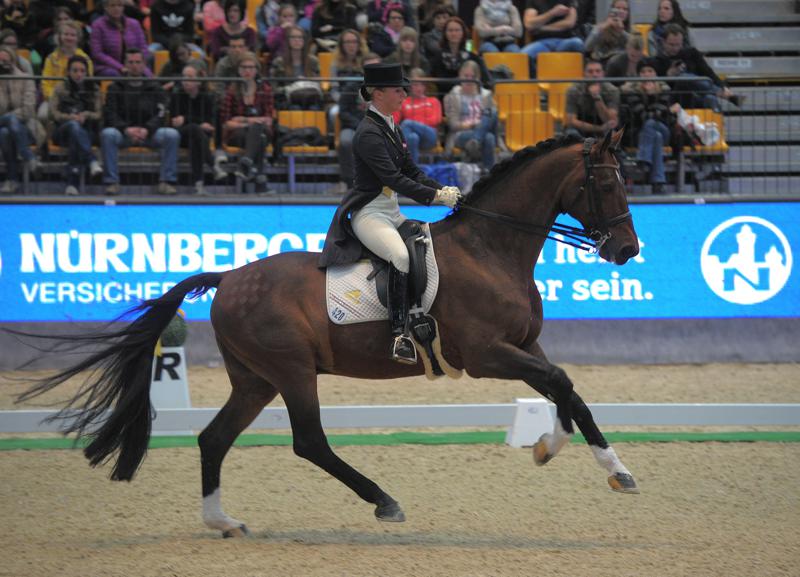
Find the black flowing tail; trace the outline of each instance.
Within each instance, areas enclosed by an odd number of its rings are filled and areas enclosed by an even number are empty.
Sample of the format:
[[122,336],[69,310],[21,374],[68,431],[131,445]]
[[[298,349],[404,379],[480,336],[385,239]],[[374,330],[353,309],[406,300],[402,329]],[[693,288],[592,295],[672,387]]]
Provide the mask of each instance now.
[[[139,312],[143,313],[120,331],[56,337],[9,331],[20,336],[59,340],[49,351],[81,350],[103,344],[83,361],[57,374],[42,380],[18,398],[19,403],[47,392],[80,373],[91,369],[91,374],[65,408],[47,419],[64,421],[64,434],[75,433],[92,441],[83,451],[92,466],[105,462],[118,453],[111,475],[112,480],[131,480],[146,455],[154,412],[150,402],[151,368],[157,341],[187,296],[197,297],[220,284],[223,275],[216,273],[204,273],[185,279],[159,298],[146,301],[126,313],[123,317]],[[105,345],[110,340],[113,344]]]

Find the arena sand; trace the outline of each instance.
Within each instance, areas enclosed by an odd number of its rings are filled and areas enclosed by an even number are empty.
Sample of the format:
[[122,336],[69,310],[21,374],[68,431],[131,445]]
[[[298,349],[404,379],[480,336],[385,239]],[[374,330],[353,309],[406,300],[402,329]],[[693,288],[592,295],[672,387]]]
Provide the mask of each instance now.
[[[0,507],[5,535],[0,544],[0,575],[12,577],[220,576],[355,577],[365,576],[476,577],[541,575],[636,576],[797,576],[800,572],[800,443],[621,443],[615,447],[642,487],[642,495],[619,495],[606,488],[605,476],[584,445],[570,445],[546,467],[534,467],[529,450],[495,445],[446,446],[340,447],[336,451],[401,501],[409,521],[386,526],[374,520],[372,508],[311,464],[294,457],[290,447],[233,448],[223,467],[223,502],[228,513],[247,523],[254,535],[247,540],[224,540],[200,522],[199,453],[196,449],[160,449],[151,451],[133,484],[107,481],[108,468],[91,470],[78,451],[13,451],[0,453]],[[800,365],[720,364],[672,366],[565,366],[587,402],[800,402]],[[373,383],[326,377],[320,382],[322,404],[503,403],[531,394],[523,384],[492,380],[430,381],[410,379]],[[229,389],[222,369],[194,368],[189,373],[194,406],[220,406]],[[3,384],[0,407],[8,409],[19,386]]]

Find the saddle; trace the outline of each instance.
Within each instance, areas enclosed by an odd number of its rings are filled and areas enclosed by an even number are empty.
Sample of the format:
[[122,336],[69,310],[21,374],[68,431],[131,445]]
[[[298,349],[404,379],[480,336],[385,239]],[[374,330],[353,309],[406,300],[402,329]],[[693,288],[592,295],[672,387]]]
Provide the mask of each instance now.
[[[426,259],[429,241],[422,227],[424,223],[413,220],[407,220],[397,229],[408,251],[410,261],[408,287],[409,311],[407,328],[409,333],[424,350],[431,364],[431,370],[435,376],[445,375],[434,351],[434,345],[437,335],[436,320],[426,313],[422,306],[422,300],[428,284],[428,276]],[[385,308],[387,304],[388,264],[372,254],[370,259],[373,270],[367,278],[368,281],[375,280],[377,294],[380,302]]]

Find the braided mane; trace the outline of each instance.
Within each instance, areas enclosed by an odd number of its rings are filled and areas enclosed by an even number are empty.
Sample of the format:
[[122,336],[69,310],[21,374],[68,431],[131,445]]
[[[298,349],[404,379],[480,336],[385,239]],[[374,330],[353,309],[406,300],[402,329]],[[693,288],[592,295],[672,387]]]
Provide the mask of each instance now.
[[516,152],[513,156],[494,165],[488,173],[475,183],[471,191],[461,203],[467,205],[472,205],[476,200],[495,188],[517,169],[525,165],[528,161],[536,159],[556,150],[582,142],[584,138],[574,135],[570,135],[541,141],[534,146],[528,146]]

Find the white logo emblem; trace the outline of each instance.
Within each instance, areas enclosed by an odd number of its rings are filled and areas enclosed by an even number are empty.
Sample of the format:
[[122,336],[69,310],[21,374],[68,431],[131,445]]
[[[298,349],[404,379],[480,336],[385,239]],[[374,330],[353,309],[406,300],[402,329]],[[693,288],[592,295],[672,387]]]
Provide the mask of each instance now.
[[730,219],[720,224],[711,231],[703,245],[701,253],[701,268],[705,281],[714,293],[723,299],[732,303],[746,305],[763,302],[773,297],[784,287],[790,276],[792,267],[792,252],[787,238],[774,224],[761,218],[745,216]]

